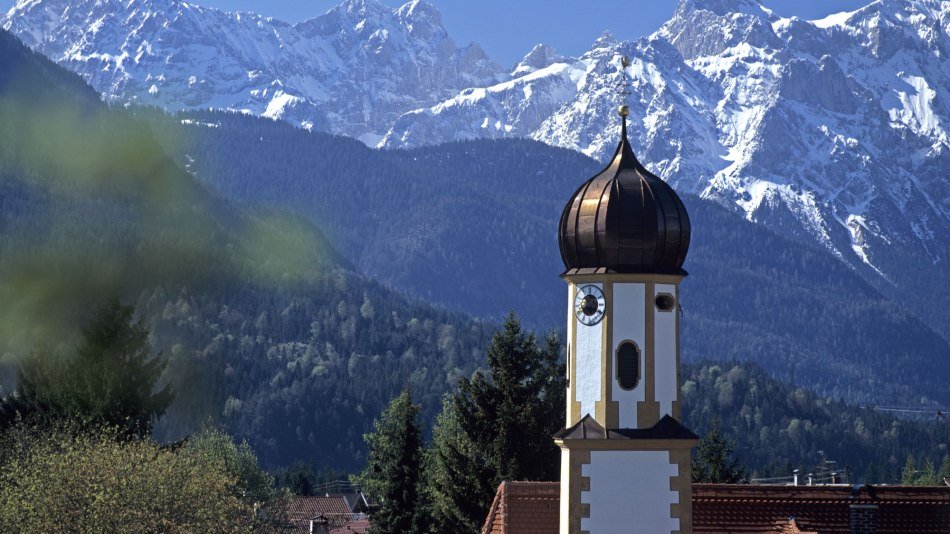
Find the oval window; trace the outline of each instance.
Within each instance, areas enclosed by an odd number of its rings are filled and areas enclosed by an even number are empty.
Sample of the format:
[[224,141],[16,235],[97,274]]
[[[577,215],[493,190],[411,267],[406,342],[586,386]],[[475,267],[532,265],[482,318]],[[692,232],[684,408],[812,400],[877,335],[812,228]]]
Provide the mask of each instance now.
[[662,293],[657,295],[655,299],[655,303],[658,310],[666,312],[672,311],[676,304],[676,300],[671,294],[667,293]]
[[640,358],[640,350],[634,342],[630,341],[625,341],[619,345],[617,352],[617,376],[620,387],[626,390],[634,389],[638,384],[640,376],[639,368]]

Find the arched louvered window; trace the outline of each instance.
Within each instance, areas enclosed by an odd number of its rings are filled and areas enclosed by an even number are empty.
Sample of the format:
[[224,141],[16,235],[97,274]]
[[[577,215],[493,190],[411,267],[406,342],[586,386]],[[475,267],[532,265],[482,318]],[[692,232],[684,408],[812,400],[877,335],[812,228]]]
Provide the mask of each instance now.
[[616,354],[616,359],[617,377],[620,387],[626,390],[634,389],[638,385],[640,377],[640,351],[637,345],[631,341],[624,341],[618,346]]

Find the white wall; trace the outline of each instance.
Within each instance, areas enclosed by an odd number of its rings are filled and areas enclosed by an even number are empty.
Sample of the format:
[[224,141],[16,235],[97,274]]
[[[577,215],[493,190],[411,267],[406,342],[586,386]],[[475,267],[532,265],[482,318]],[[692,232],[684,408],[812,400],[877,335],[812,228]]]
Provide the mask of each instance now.
[[678,503],[678,494],[670,489],[670,478],[678,474],[678,465],[670,464],[669,451],[591,451],[591,463],[582,466],[582,475],[590,478],[590,491],[581,491],[581,502],[590,505],[590,518],[581,518],[581,529],[594,534],[637,533],[651,534],[668,533],[679,530],[679,519],[671,517],[671,505]]
[[560,499],[560,503],[559,521],[561,534],[569,534],[569,529],[570,499],[566,496],[570,496],[570,454],[568,449],[561,449],[561,470]]
[[[601,358],[604,319],[592,327],[580,323],[572,312],[573,319],[576,323],[576,373],[575,400],[580,403],[580,417],[589,414],[593,417],[595,413],[595,403],[601,400],[602,381]],[[597,283],[592,285],[602,288],[602,284]]]
[[[678,311],[675,307],[672,312],[663,312],[655,310],[654,330],[655,384],[656,399],[660,406],[660,418],[667,414],[672,415],[672,403],[677,397],[678,381],[677,377],[676,360],[677,342],[676,337],[677,331]],[[655,288],[656,294],[669,293],[678,299],[675,285],[656,284]]]
[[[645,285],[637,283],[614,283],[613,288],[613,314],[607,319],[612,321],[612,348],[610,356],[612,360],[611,393],[612,399],[619,402],[619,427],[624,428],[637,428],[637,403],[643,401],[645,396],[645,379],[643,375],[645,362]],[[620,387],[617,377],[616,351],[618,346],[625,340],[635,341],[640,350],[640,383],[632,390],[625,390]]]
[[571,375],[571,367],[576,356],[576,348],[573,344],[572,321],[576,321],[573,302],[575,293],[575,285],[571,283],[567,283],[567,338],[566,345],[568,349],[566,370],[568,382],[567,399],[565,414],[565,428],[568,428],[576,422],[570,419],[570,405],[574,396],[574,390],[576,386],[576,380]]

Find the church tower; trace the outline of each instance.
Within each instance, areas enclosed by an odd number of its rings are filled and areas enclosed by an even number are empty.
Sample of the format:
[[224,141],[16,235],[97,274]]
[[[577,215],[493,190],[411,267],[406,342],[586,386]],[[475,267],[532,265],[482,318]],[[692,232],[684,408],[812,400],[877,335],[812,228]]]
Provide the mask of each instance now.
[[627,106],[620,107],[621,137],[615,153],[606,168],[579,187],[564,209],[559,224],[559,247],[566,270],[562,276],[567,283],[567,400],[565,429],[554,437],[562,453],[561,467],[560,534],[669,533],[692,533],[690,452],[698,437],[680,424],[680,335],[679,290],[690,239],[690,222],[685,207],[673,189],[639,163],[627,139]]

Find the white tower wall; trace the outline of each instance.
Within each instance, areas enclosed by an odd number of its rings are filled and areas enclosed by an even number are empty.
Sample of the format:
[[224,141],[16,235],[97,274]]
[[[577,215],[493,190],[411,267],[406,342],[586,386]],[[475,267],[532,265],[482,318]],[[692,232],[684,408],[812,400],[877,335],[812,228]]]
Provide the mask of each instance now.
[[581,530],[592,533],[611,533],[634,532],[651,533],[674,532],[680,530],[680,520],[671,516],[671,505],[679,503],[679,494],[671,489],[670,479],[680,474],[678,465],[671,463],[669,451],[592,451],[590,464],[582,466],[582,475],[590,478],[590,491],[581,491],[581,502],[590,506],[590,516],[581,520]]
[[[583,325],[571,312],[571,317],[575,323],[576,347],[575,354],[576,358],[575,387],[575,400],[580,403],[580,417],[589,414],[594,416],[596,403],[602,401],[602,368],[601,355],[603,346],[604,320],[592,326]],[[602,289],[604,284],[590,284]]]
[[[654,307],[654,360],[656,392],[655,399],[660,405],[660,417],[667,415],[675,416],[673,408],[673,403],[678,400],[678,315],[677,307],[675,305],[672,311],[662,311]],[[657,296],[664,293],[677,297],[677,286],[669,284],[656,284],[653,299]]]
[[[612,320],[612,349],[609,357],[613,359],[613,372],[611,377],[611,398],[619,403],[619,427],[624,428],[638,428],[638,403],[643,402],[645,398],[645,381],[643,375],[645,364],[645,309],[646,285],[641,283],[618,283],[613,285],[613,299],[612,314],[606,320]],[[616,357],[618,346],[625,341],[633,341],[639,349],[639,357],[640,381],[633,390],[625,390],[620,386],[616,371]]]

